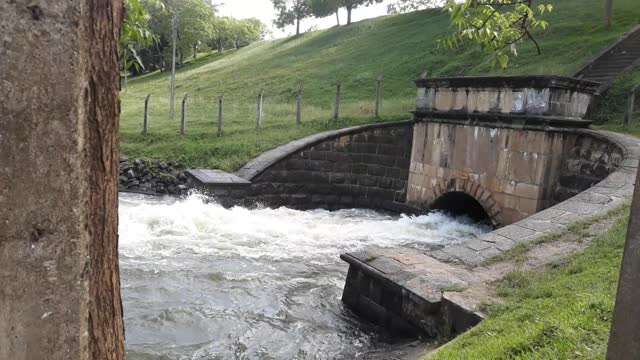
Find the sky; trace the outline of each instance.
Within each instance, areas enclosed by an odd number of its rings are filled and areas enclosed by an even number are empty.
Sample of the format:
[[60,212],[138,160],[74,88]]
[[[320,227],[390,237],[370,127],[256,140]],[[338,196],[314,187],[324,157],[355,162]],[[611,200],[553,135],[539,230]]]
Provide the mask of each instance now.
[[[230,16],[241,19],[254,17],[259,19],[267,25],[272,30],[274,38],[279,38],[295,34],[295,26],[290,26],[283,30],[276,29],[273,25],[275,14],[271,0],[218,0],[213,3],[224,3],[220,8],[221,15],[226,16]],[[352,21],[358,21],[379,16],[386,15],[387,5],[393,1],[385,0],[381,3],[372,5],[368,7],[361,7],[353,10],[352,15]],[[336,25],[336,17],[334,15],[321,19],[310,18],[302,20],[301,27],[301,31],[306,31],[315,26],[319,29],[325,29]],[[341,9],[340,14],[340,18],[341,24],[345,24],[347,17],[346,10]]]

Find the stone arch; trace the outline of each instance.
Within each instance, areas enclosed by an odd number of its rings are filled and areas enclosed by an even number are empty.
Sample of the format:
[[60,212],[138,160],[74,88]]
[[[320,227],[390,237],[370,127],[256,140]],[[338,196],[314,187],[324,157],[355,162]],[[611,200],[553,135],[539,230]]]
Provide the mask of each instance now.
[[490,191],[482,186],[477,182],[470,179],[454,178],[448,180],[440,179],[434,188],[433,200],[429,205],[430,210],[435,203],[447,196],[452,196],[452,194],[463,194],[474,200],[479,204],[487,215],[489,220],[493,226],[498,227],[502,224],[500,215],[501,213],[501,206],[495,199]]

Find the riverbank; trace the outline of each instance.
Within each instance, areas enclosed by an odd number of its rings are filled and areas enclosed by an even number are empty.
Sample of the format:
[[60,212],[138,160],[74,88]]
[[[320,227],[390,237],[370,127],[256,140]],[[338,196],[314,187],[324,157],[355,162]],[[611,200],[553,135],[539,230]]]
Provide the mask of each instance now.
[[151,195],[185,195],[188,191],[186,184],[187,178],[184,172],[185,168],[182,164],[171,161],[166,162],[162,161],[155,162],[142,159],[130,159],[127,157],[120,157],[119,191],[137,193]]
[[[483,310],[488,318],[474,328],[443,346],[428,358],[439,360],[467,358],[472,359],[486,359],[509,358],[515,359],[546,358],[562,358],[599,359],[605,356],[629,214],[627,206],[596,220],[579,224],[554,237],[549,238],[543,243],[531,248],[522,247],[513,250],[499,262],[486,266],[490,268],[508,270],[506,276],[495,284],[495,304],[485,306]],[[540,262],[540,256],[553,259],[546,262]]]

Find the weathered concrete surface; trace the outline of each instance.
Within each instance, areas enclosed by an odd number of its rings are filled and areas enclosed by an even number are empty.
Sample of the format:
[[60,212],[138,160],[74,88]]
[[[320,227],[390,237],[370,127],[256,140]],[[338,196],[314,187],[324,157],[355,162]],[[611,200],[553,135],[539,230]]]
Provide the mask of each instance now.
[[413,145],[407,197],[407,205],[417,208],[428,208],[440,197],[450,192],[462,192],[477,200],[488,214],[494,225],[507,225],[525,218],[579,193],[600,181],[622,163],[622,153],[617,145],[588,130],[541,131],[512,128],[500,128],[431,122],[425,122],[414,125]]
[[583,118],[587,112],[592,96],[600,84],[596,82],[557,76],[505,76],[503,77],[471,77],[422,79],[417,81],[417,113],[487,113],[506,114],[511,116],[528,115],[539,115],[569,118]]
[[0,359],[22,360],[43,359],[122,359],[124,352],[124,337],[117,256],[117,208],[119,84],[117,50],[122,12],[122,1],[74,0],[40,1],[0,1],[0,4],[0,183]]
[[632,206],[620,276],[607,354],[607,359],[628,359],[637,358],[640,353],[640,306],[638,306],[640,299],[640,189],[640,171],[636,178],[636,186]]

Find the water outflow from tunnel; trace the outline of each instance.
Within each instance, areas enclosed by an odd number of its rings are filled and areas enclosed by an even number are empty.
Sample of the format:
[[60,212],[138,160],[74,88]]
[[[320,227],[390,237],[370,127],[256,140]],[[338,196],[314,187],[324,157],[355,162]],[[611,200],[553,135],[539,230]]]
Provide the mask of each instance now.
[[128,359],[263,359],[351,359],[369,351],[378,351],[385,346],[371,328],[361,323],[343,307],[340,298],[348,266],[339,260],[339,253],[361,250],[366,247],[396,248],[401,247],[425,248],[468,240],[488,230],[469,222],[439,214],[413,217],[388,215],[368,210],[355,209],[330,212],[322,210],[298,211],[285,208],[269,209],[224,208],[197,195],[180,200],[120,194],[120,258]]

